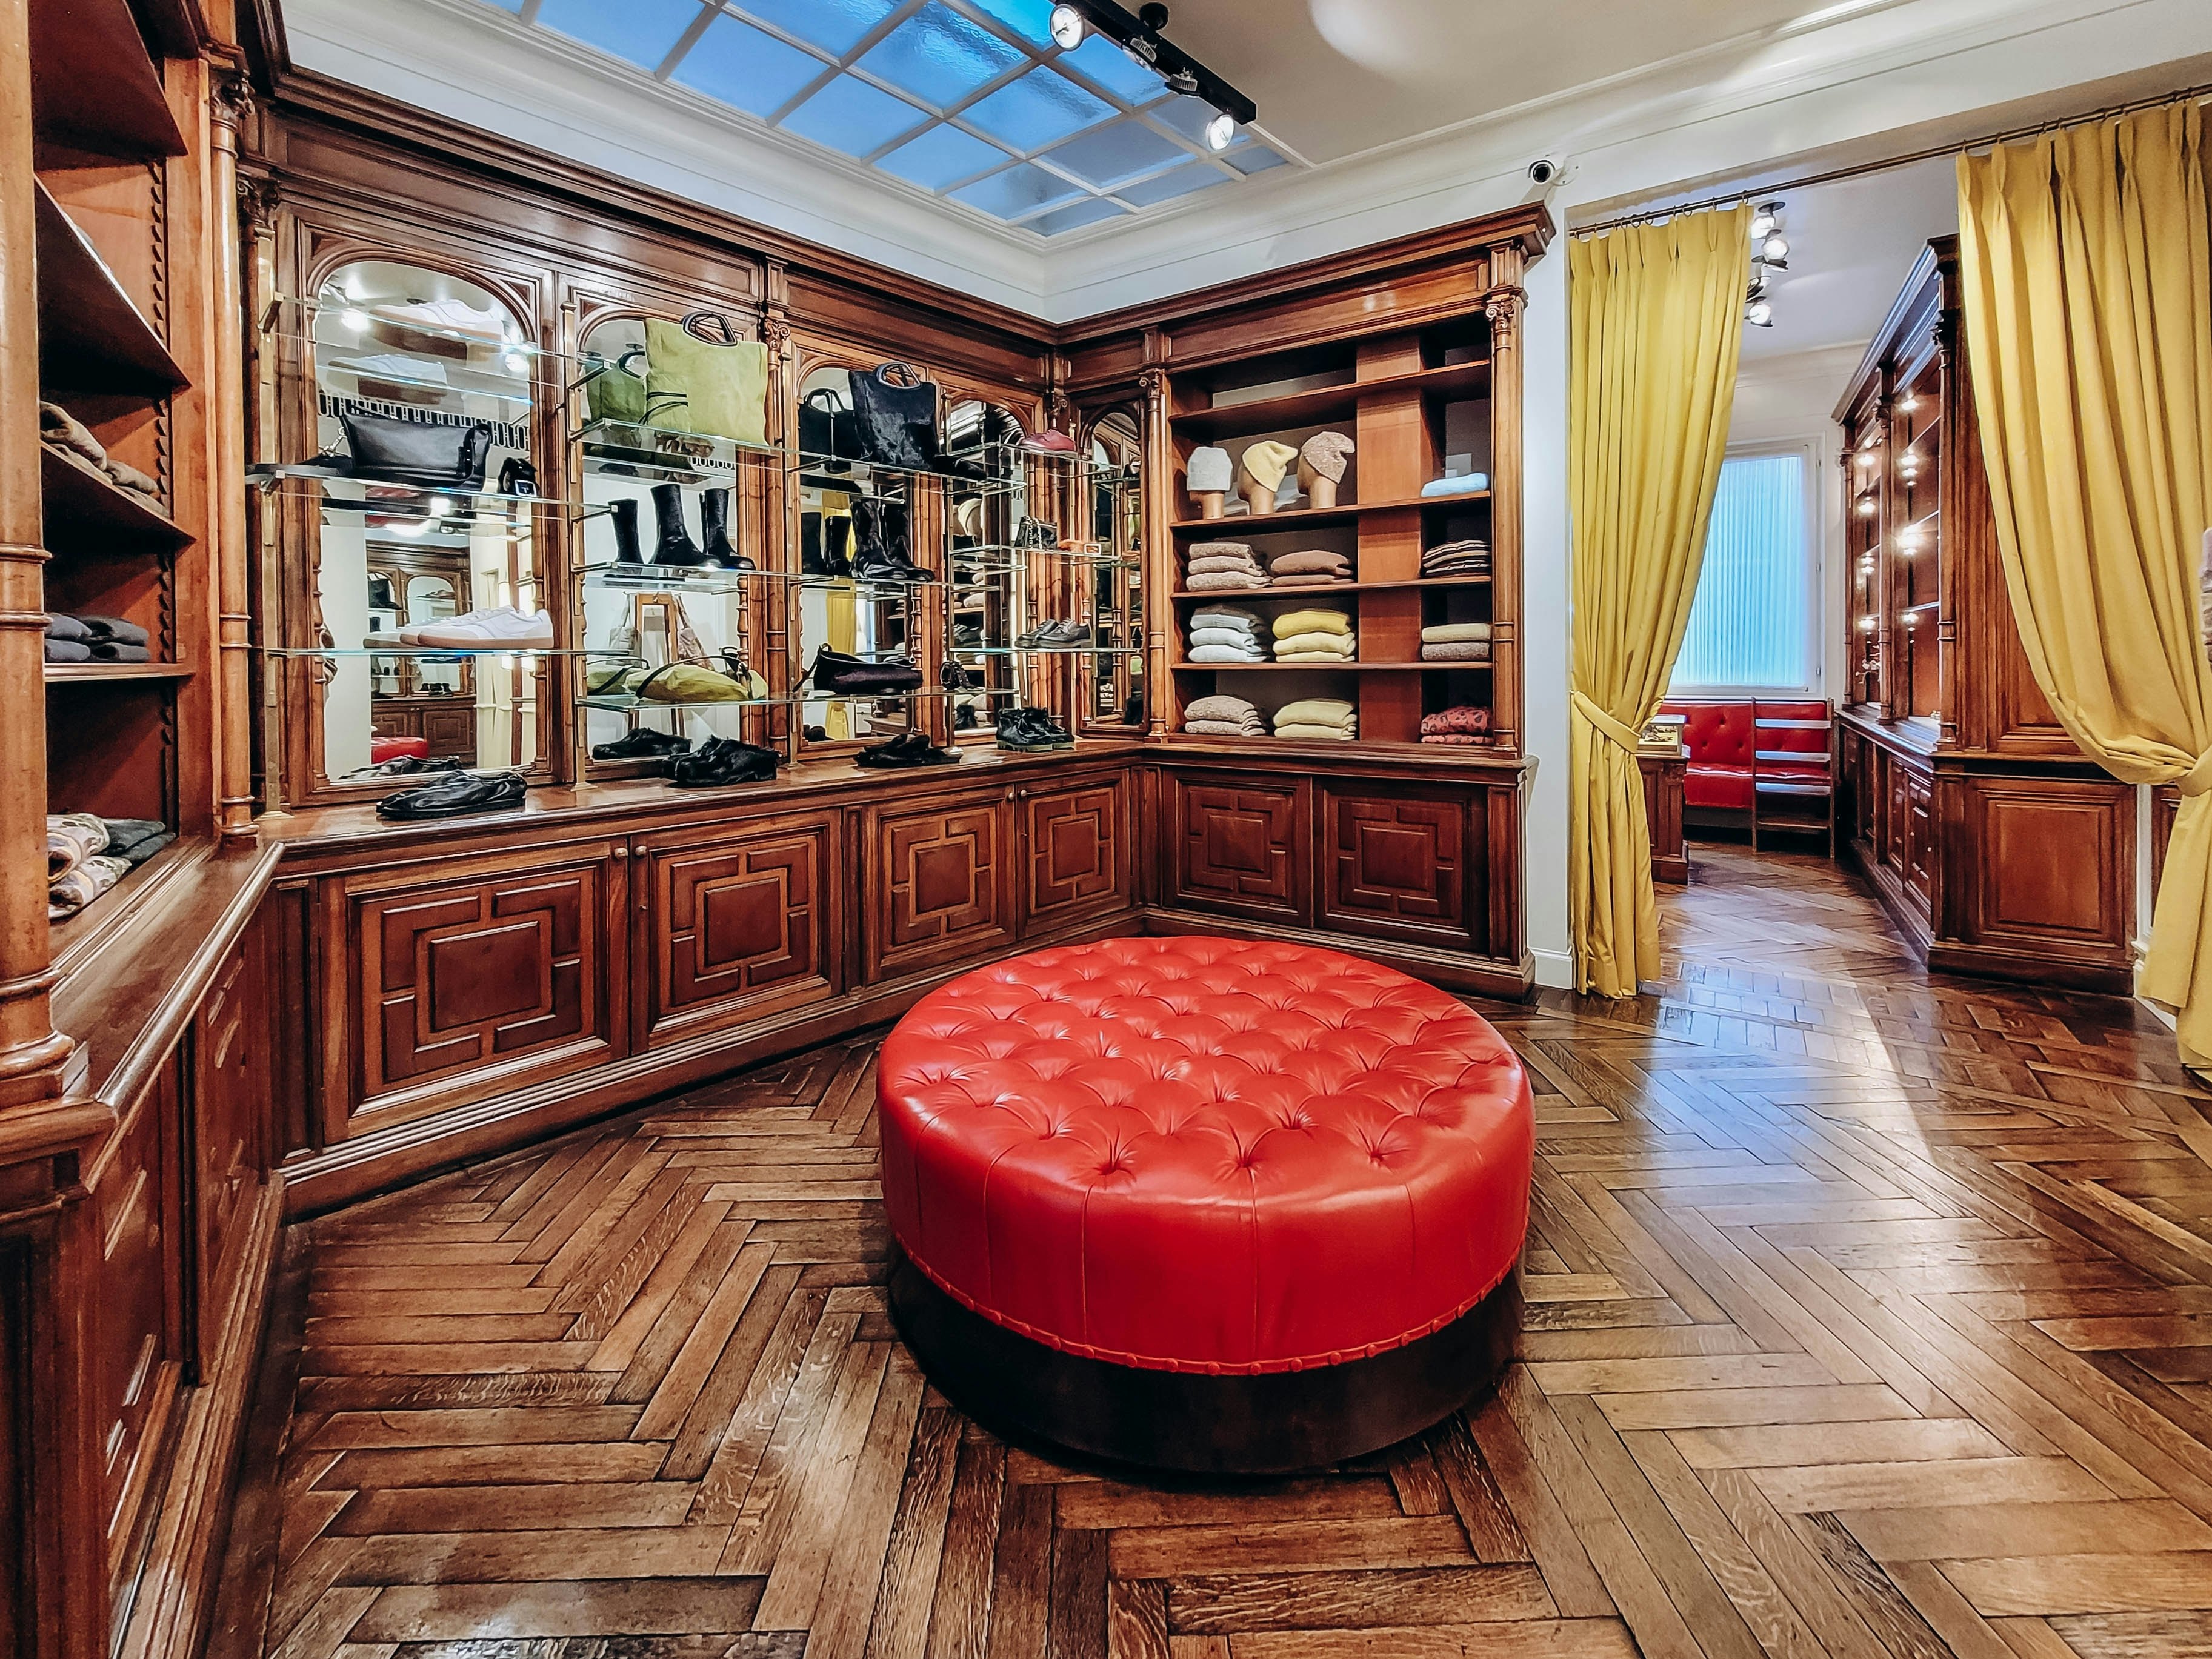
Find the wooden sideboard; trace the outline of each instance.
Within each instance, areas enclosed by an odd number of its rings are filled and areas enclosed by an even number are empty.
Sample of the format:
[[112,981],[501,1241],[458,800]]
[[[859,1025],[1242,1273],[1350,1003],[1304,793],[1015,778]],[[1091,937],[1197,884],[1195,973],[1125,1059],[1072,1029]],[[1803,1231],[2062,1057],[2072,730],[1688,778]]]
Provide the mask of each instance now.
[[1639,754],[1638,759],[1644,789],[1654,882],[1672,884],[1687,884],[1691,875],[1685,839],[1684,821],[1686,756]]

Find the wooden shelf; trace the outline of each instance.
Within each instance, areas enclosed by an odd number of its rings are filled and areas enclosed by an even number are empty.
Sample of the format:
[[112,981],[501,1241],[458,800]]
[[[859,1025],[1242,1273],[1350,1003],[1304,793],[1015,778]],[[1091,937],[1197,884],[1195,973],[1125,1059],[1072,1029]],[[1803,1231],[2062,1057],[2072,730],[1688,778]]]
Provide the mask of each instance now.
[[44,665],[44,678],[48,684],[134,681],[173,681],[191,678],[195,672],[189,665],[162,662],[121,663],[94,662]]
[[1268,661],[1226,664],[1212,664],[1182,661],[1170,664],[1172,671],[1204,672],[1267,671],[1337,672],[1491,672],[1492,662],[1443,662],[1428,661],[1394,662],[1353,660],[1338,664]]
[[1457,396],[1466,400],[1489,395],[1491,363],[1486,360],[1364,381],[1356,381],[1235,404],[1219,404],[1172,416],[1170,422],[1177,434],[1200,439],[1249,435],[1348,420],[1356,415],[1361,398],[1416,391],[1425,395]]
[[1325,586],[1245,589],[1220,592],[1174,590],[1169,596],[1175,600],[1233,602],[1247,599],[1297,599],[1310,603],[1324,596],[1335,593],[1417,589],[1445,589],[1479,587],[1491,586],[1493,577],[1481,576],[1408,579],[1395,580],[1339,582]]
[[1233,538],[1234,533],[1263,534],[1356,522],[1366,515],[1413,510],[1442,510],[1491,499],[1492,490],[1465,491],[1449,495],[1344,504],[1328,508],[1293,508],[1259,515],[1240,514],[1213,520],[1185,520],[1175,521],[1170,528],[1177,533],[1207,532],[1223,538]]
[[88,464],[43,443],[40,447],[42,498],[47,541],[52,544],[57,526],[137,541],[154,551],[170,552],[190,542],[191,537],[161,513],[134,494],[120,488]]
[[45,187],[34,180],[40,366],[42,391],[137,394],[162,398],[190,383],[159,337],[84,235]]
[[56,150],[99,156],[138,159],[184,155],[187,147],[167,101],[159,73],[126,0],[69,0],[32,6],[29,22],[33,130],[41,167],[70,165],[69,158],[52,154]]

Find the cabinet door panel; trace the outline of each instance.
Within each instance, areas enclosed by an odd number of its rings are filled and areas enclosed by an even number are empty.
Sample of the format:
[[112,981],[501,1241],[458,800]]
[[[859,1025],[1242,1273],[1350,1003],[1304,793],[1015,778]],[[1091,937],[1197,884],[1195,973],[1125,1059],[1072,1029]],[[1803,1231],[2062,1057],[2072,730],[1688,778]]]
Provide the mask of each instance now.
[[477,1096],[518,1086],[521,1076],[508,1067],[487,1079],[484,1068],[542,1053],[568,1055],[609,1046],[604,908],[608,876],[604,859],[486,874],[412,890],[353,896],[357,984],[356,1099],[364,1103],[466,1072]]
[[1898,769],[1904,781],[1904,810],[1905,816],[1904,876],[1906,890],[1923,911],[1932,917],[1936,836],[1931,781],[1901,767]]
[[[218,1280],[235,1228],[259,1179],[269,1097],[265,1024],[257,1012],[266,1008],[262,936],[257,928],[242,941],[226,962],[198,1018],[195,1042],[195,1221],[202,1310],[216,1306]],[[204,1362],[210,1357],[217,1332],[204,1319],[200,1354]]]
[[982,957],[1015,938],[1015,907],[1010,848],[1012,817],[1006,800],[996,796],[904,811],[870,808],[866,833],[869,860],[866,976],[872,981],[973,957]]
[[1304,781],[1281,787],[1177,775],[1173,778],[1175,848],[1170,871],[1175,901],[1195,908],[1305,923],[1310,918],[1308,787]]
[[1127,908],[1131,902],[1131,851],[1127,832],[1125,781],[1119,778],[1089,787],[1020,797],[1025,931],[1036,932]]
[[835,841],[830,819],[805,823],[777,822],[745,836],[690,845],[640,844],[641,903],[647,912],[644,931],[647,1039],[654,1042],[824,999],[834,994]]
[[1471,815],[1466,796],[1440,792],[1350,794],[1324,788],[1319,924],[1334,930],[1413,939],[1463,950],[1472,942],[1467,912],[1470,870],[1480,867],[1476,857],[1480,818]]

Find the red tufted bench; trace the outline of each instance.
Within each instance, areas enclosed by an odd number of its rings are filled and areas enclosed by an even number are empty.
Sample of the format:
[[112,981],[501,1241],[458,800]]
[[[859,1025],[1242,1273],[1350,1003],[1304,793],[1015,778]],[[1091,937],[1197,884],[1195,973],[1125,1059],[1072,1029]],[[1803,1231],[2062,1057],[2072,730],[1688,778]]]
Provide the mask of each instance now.
[[1389,1444],[1441,1419],[1491,1379],[1510,1350],[1534,1146],[1530,1094],[1519,1061],[1488,1024],[1449,995],[1395,971],[1330,951],[1211,938],[1117,939],[1017,957],[951,981],[902,1018],[880,1052],[878,1093],[884,1202],[903,1259],[893,1275],[893,1311],[933,1380],[981,1419],[1104,1456],[1188,1469],[1257,1470],[1311,1467]]

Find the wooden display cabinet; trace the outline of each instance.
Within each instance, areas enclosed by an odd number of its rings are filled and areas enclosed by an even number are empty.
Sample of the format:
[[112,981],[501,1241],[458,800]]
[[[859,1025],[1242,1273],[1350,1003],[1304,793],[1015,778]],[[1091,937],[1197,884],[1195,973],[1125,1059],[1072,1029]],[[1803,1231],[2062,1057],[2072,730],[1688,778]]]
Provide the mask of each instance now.
[[1908,937],[1938,968],[2123,994],[2131,988],[2136,854],[2134,792],[2087,760],[2059,725],[2029,670],[2005,588],[1965,353],[1955,238],[1933,240],[1917,264],[1837,409],[1846,508],[1846,703],[1839,714],[1838,819],[1846,852]]

